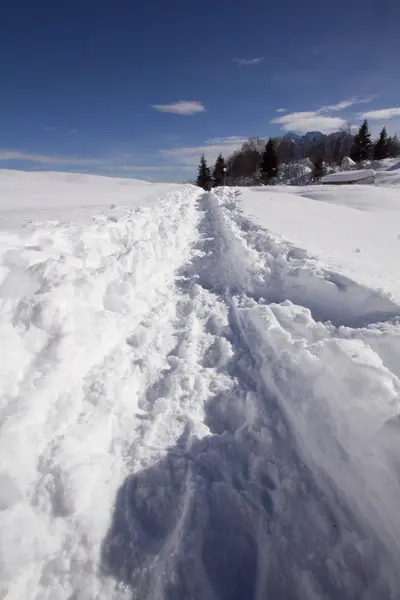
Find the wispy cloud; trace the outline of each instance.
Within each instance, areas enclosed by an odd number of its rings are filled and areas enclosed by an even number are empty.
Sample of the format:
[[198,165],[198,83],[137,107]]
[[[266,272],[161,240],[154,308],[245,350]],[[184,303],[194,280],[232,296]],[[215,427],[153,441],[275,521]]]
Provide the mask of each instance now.
[[183,115],[191,115],[204,112],[206,110],[204,106],[201,102],[195,101],[177,101],[179,102],[168,104],[158,104],[152,105],[152,108],[158,111],[163,112],[176,114]]
[[338,112],[346,109],[356,104],[371,102],[374,97],[371,96],[366,98],[353,97],[339,102],[335,104],[323,106],[314,111],[305,111],[289,113],[271,120],[271,123],[280,124],[284,130],[301,133],[305,133],[309,131],[317,130],[323,133],[331,133],[345,126],[347,121],[343,118],[338,116],[333,116],[325,113],[334,112]]
[[275,111],[278,113],[283,113],[287,112],[287,109],[285,108],[279,108]]
[[228,136],[224,137],[217,137],[209,139],[204,142],[207,145],[221,145],[221,147],[224,147],[233,145],[237,146],[238,145],[242,145],[249,138],[241,136]]
[[126,165],[114,166],[108,165],[101,168],[102,170],[111,171],[115,171],[133,172],[144,171],[142,172],[150,171],[166,171],[179,169],[182,170],[192,170],[192,166],[178,166],[175,164],[171,165],[148,165],[144,166],[136,165]]
[[367,119],[378,120],[385,120],[400,116],[400,107],[394,107],[392,108],[381,109],[373,111],[369,111],[361,114],[361,118]]
[[257,65],[264,61],[264,57],[257,57],[251,59],[237,58],[233,59],[240,67],[245,66]]
[[104,164],[105,159],[95,158],[70,157],[62,156],[46,155],[10,150],[0,149],[0,161],[6,161],[17,160],[31,162],[45,165],[86,166],[94,166]]
[[354,97],[341,101],[336,104],[324,106],[319,109],[319,113],[320,112],[341,111],[352,106],[356,104],[362,104],[370,102],[377,97],[375,95],[369,96],[364,98]]
[[186,166],[193,168],[198,164],[200,155],[204,154],[207,160],[211,162],[215,160],[219,153],[221,153],[226,157],[240,147],[248,138],[240,136],[229,136],[227,137],[219,137],[208,140],[202,145],[196,146],[174,148],[170,149],[160,150],[160,154],[175,161],[177,165]]

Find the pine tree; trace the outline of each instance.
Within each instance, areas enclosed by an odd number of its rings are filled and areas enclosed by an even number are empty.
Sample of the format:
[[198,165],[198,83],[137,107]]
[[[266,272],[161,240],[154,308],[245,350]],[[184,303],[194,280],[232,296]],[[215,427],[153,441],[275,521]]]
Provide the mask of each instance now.
[[380,160],[389,157],[389,139],[387,134],[386,127],[383,128],[377,141],[374,146],[373,153],[373,160]]
[[213,187],[223,186],[225,181],[225,172],[224,170],[226,167],[225,161],[221,153],[218,157],[217,157],[213,171],[212,179],[212,183]]
[[395,158],[400,156],[400,142],[396,134],[392,137],[388,137],[388,153],[389,157],[391,157]]
[[358,132],[354,138],[350,156],[355,162],[360,162],[364,160],[368,160],[371,156],[372,152],[372,144],[371,135],[369,129],[368,122],[366,119],[361,126]]
[[201,157],[199,166],[198,171],[198,176],[196,181],[196,185],[202,188],[207,191],[211,190],[212,184],[212,180],[211,173],[204,155],[204,153]]
[[325,174],[325,166],[324,161],[322,156],[321,156],[314,158],[313,165],[313,170],[312,175],[314,180],[320,180]]
[[260,166],[261,178],[264,183],[270,183],[278,174],[279,166],[278,162],[278,158],[275,145],[275,141],[271,138],[269,138],[262,156]]

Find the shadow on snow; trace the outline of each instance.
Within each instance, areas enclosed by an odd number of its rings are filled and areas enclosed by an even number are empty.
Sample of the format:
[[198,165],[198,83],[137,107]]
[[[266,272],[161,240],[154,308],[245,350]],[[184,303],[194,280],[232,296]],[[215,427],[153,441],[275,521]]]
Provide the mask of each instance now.
[[[296,445],[275,400],[261,385],[256,366],[241,341],[232,317],[228,336],[233,348],[233,357],[227,371],[236,383],[232,390],[214,395],[207,404],[205,419],[211,434],[201,439],[192,438],[189,428],[156,464],[126,478],[117,495],[110,526],[102,547],[101,566],[104,575],[113,577],[121,586],[132,590],[132,598],[139,600],[261,600],[269,598],[290,600],[318,598],[337,600],[392,598],[381,575],[378,546],[360,526],[356,517],[343,507],[333,491],[326,494],[296,453]],[[201,273],[207,274],[205,285],[210,283],[207,256],[215,251],[211,225],[205,212],[202,228],[207,237],[202,245],[203,253],[186,273],[182,285],[187,292],[193,284],[192,275],[197,274],[196,283],[202,284]]]

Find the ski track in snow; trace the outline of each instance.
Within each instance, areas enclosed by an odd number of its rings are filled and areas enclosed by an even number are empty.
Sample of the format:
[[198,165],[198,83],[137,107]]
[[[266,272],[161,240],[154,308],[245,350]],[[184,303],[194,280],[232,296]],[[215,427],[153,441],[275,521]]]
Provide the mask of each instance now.
[[399,599],[400,521],[398,517],[400,464],[398,420],[400,409],[400,307],[389,298],[323,268],[303,252],[248,221],[237,207],[234,189],[205,195],[189,185],[147,208],[136,209],[122,217],[98,217],[90,226],[42,224],[9,241],[0,265],[1,405],[0,462],[0,597],[61,600],[122,599],[152,600],[385,599]]

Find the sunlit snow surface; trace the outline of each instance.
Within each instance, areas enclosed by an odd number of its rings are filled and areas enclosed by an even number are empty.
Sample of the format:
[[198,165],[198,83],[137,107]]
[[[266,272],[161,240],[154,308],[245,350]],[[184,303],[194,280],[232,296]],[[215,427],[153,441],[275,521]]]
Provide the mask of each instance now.
[[400,419],[400,300],[397,277],[399,261],[387,253],[399,248],[400,191],[393,183],[372,187],[245,189],[224,189],[208,195],[193,186],[166,185],[86,176],[2,171],[0,175],[0,353],[1,416],[0,441],[0,598],[51,600],[134,599],[140,600],[393,599],[400,598]]

